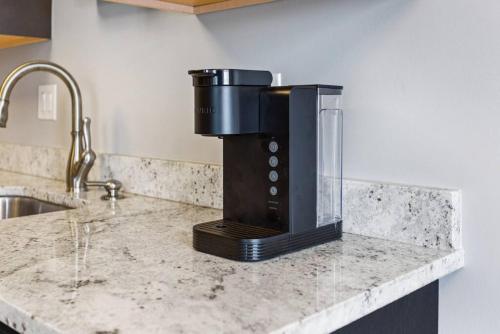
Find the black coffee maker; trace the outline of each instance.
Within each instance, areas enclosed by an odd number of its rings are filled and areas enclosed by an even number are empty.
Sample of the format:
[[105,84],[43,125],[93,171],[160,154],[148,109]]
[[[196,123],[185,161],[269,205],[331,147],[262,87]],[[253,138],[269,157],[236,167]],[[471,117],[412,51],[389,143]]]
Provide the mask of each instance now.
[[224,69],[189,70],[195,89],[195,133],[207,136],[216,136],[223,139],[223,219],[199,224],[193,227],[193,246],[198,251],[240,261],[257,261],[271,258],[278,255],[341,238],[342,234],[342,135],[341,86],[309,85],[271,87],[272,74],[267,71]]

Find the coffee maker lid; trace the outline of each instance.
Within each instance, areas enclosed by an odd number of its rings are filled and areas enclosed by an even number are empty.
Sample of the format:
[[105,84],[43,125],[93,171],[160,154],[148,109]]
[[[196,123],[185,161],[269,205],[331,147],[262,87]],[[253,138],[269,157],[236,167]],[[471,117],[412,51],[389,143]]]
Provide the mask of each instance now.
[[193,86],[266,86],[270,86],[273,79],[271,72],[267,71],[253,70],[229,69],[204,69],[200,70],[192,70],[187,73],[193,77]]

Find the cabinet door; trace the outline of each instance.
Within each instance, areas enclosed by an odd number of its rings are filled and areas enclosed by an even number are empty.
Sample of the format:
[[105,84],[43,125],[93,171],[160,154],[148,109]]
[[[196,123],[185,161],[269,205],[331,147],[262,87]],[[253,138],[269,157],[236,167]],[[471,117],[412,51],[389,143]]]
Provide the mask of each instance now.
[[19,333],[15,331],[6,325],[0,322],[0,334],[17,334]]
[[51,24],[52,0],[0,0],[0,49],[5,48],[46,41],[51,38]]
[[336,331],[331,334],[438,334],[438,312],[439,282],[436,281],[374,312]]

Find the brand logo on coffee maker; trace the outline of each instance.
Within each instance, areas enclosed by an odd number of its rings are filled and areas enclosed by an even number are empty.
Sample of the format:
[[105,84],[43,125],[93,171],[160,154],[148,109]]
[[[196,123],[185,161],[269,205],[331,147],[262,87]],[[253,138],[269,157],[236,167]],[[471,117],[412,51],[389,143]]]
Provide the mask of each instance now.
[[197,107],[197,112],[201,114],[211,114],[215,113],[215,109],[212,107]]

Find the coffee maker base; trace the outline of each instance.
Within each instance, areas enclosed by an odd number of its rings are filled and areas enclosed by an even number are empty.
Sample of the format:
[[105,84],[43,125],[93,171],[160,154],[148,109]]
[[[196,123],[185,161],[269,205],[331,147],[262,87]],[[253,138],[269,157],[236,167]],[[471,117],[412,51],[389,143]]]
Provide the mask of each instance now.
[[251,262],[264,260],[312,246],[339,239],[342,237],[342,222],[339,222],[314,229],[310,231],[298,234],[283,233],[277,230],[244,224],[227,220],[220,220],[198,224],[193,227],[193,245],[196,250],[221,257],[239,261]]

